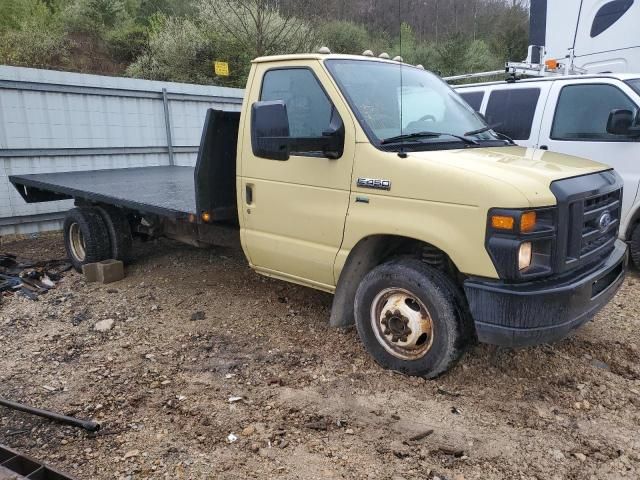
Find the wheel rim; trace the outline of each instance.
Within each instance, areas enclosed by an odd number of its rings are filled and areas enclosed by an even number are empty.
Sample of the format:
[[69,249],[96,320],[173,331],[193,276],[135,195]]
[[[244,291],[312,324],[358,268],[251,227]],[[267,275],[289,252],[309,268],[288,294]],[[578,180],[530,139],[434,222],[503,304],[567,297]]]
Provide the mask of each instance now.
[[434,329],[432,318],[424,303],[409,291],[398,288],[390,288],[380,292],[373,300],[370,313],[371,325],[378,342],[392,355],[403,360],[415,360],[423,357],[430,349],[433,343]]
[[71,252],[75,259],[81,262],[85,260],[86,256],[86,250],[84,238],[80,228],[77,223],[73,223],[70,227],[69,232]]

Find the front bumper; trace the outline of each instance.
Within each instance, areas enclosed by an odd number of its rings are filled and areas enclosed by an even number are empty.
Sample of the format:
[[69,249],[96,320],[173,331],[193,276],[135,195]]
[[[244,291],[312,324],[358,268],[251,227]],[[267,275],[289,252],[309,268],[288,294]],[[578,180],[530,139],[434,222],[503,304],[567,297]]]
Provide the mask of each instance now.
[[613,252],[605,260],[594,267],[573,277],[532,282],[524,284],[506,284],[499,281],[487,281],[475,279],[465,280],[464,287],[471,313],[474,319],[478,338],[480,342],[509,347],[521,347],[553,342],[563,338],[589,320],[611,300],[623,282],[627,263],[627,244],[617,239]]

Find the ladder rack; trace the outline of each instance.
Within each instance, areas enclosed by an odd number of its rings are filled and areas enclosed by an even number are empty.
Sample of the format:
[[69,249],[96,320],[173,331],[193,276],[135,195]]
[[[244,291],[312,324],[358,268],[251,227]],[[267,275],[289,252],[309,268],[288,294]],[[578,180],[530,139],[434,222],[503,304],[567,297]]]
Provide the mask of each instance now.
[[[587,73],[586,71],[574,66],[574,54],[572,48],[564,63],[554,59],[545,59],[546,55],[546,51],[544,47],[532,45],[529,47],[527,59],[523,62],[506,62],[504,70],[499,70],[450,76],[442,78],[448,82],[462,80],[474,79],[492,77],[503,74],[506,74],[506,81],[514,82],[524,77],[551,77],[556,76],[579,75]],[[534,55],[542,61],[540,63],[532,61]]]

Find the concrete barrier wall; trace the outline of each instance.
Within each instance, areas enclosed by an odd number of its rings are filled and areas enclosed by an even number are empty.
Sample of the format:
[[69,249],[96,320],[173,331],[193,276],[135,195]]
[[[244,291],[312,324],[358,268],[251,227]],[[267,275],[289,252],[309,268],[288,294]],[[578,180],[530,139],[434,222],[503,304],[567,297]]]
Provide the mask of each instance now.
[[63,212],[74,206],[72,201],[26,204],[8,180],[8,175],[165,165],[194,165],[207,108],[240,111],[244,90],[228,88],[174,83],[0,66],[0,235],[60,229]]

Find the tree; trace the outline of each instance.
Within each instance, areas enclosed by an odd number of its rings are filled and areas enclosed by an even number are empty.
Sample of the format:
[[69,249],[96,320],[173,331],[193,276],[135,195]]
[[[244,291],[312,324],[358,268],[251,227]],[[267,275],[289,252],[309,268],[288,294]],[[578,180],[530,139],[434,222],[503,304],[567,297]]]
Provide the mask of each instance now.
[[200,28],[192,20],[168,17],[158,14],[152,21],[148,51],[140,56],[127,70],[128,75],[141,78],[169,81],[204,83],[211,83],[208,77],[208,67],[206,62],[210,48],[207,41]]
[[370,40],[367,30],[362,26],[349,21],[331,21],[319,27],[319,39],[321,44],[330,48],[332,52],[336,53],[353,54],[360,54],[365,50],[370,48]]
[[310,25],[291,14],[280,13],[277,0],[200,0],[198,4],[199,14],[203,20],[210,22],[212,28],[219,28],[238,43],[244,50],[257,57],[279,53],[288,53],[309,51],[315,42],[315,35]]
[[45,3],[39,0],[29,0],[14,4],[12,12],[16,15],[12,20],[13,27],[4,31],[0,31],[0,63],[33,67],[49,67],[63,62],[68,52],[68,46],[60,17],[56,11],[52,11]]

